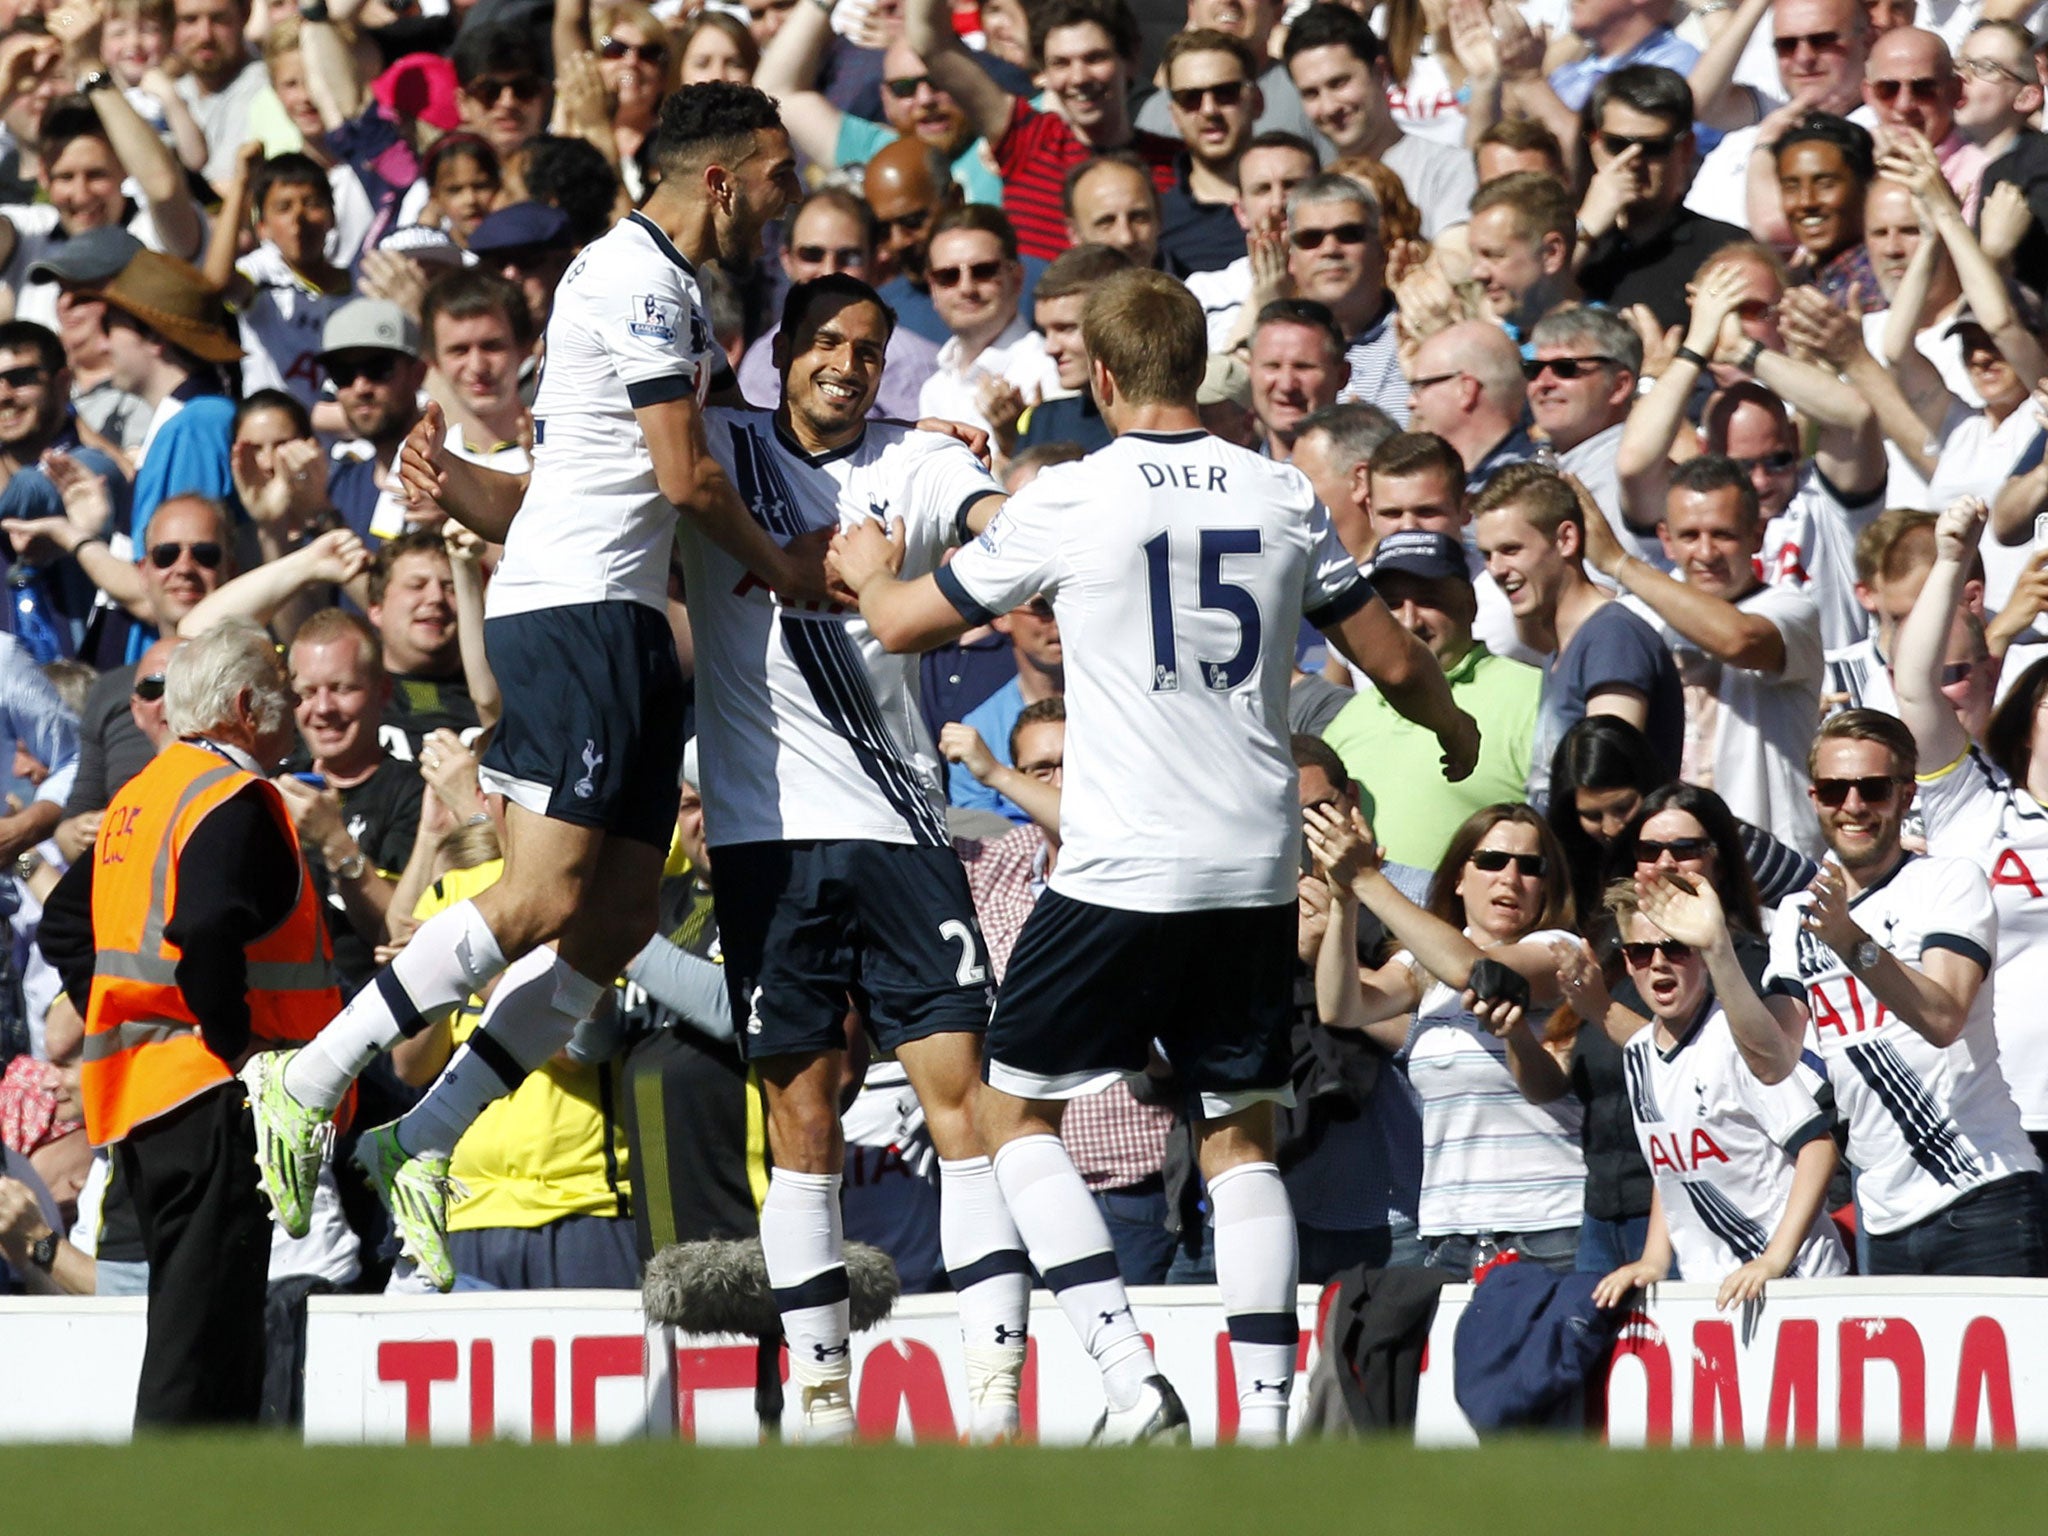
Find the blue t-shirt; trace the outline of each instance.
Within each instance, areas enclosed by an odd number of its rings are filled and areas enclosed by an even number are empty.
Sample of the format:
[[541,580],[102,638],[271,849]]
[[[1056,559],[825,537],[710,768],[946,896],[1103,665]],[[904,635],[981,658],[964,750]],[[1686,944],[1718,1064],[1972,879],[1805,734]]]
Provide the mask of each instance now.
[[1652,627],[1617,601],[1597,608],[1545,671],[1530,766],[1529,798],[1538,805],[1546,804],[1552,756],[1565,733],[1585,715],[1588,696],[1616,686],[1632,689],[1649,700],[1644,734],[1673,781],[1679,776],[1685,718],[1682,688],[1672,653]]
[[[838,165],[863,164],[900,136],[892,127],[849,113],[843,113],[834,155]],[[1002,203],[1002,181],[983,153],[984,140],[977,136],[951,164],[953,178],[965,191],[967,201],[1000,207]]]
[[[1011,767],[1010,732],[1025,707],[1020,683],[1015,677],[972,711],[961,722],[976,729],[997,761]],[[1020,824],[1026,824],[1031,819],[1019,806],[985,786],[964,770],[950,773],[948,783],[950,802],[958,807],[997,812]]]

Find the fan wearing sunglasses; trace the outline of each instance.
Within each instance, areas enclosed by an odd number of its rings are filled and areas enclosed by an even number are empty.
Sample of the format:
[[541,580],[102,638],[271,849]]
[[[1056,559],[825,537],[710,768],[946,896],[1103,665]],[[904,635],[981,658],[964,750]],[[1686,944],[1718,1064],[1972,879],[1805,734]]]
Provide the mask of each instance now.
[[[1421,907],[1392,885],[1364,818],[1311,806],[1303,812],[1307,840],[1333,891],[1332,915],[1316,965],[1317,1014],[1331,1028],[1361,1029],[1396,1056],[1421,1104],[1424,1161],[1417,1223],[1433,1265],[1464,1277],[1488,1242],[1517,1248],[1525,1259],[1568,1274],[1577,1253],[1585,1176],[1578,1102],[1565,1094],[1561,1063],[1544,1046],[1530,1016],[1560,996],[1552,945],[1574,943],[1572,898],[1561,849],[1545,821],[1525,804],[1500,804],[1476,812],[1454,834]],[[1370,911],[1404,948],[1382,967],[1361,970],[1355,961],[1359,907]]]
[[1969,860],[1909,854],[1900,837],[1920,762],[1913,734],[1895,717],[1858,708],[1824,721],[1809,754],[1812,791],[1833,856],[1807,891],[1782,901],[1774,918],[1766,996],[1778,991],[1797,1002],[1798,1030],[1763,1030],[1731,1018],[1741,1049],[1760,1079],[1775,1083],[1795,1071],[1803,1049],[1820,1055],[1845,1122],[1872,1274],[2048,1275],[2040,1163],[2012,1097],[1996,1043],[1992,990],[1985,985],[1998,949],[1997,912],[1986,875]]
[[1985,163],[1984,155],[1955,131],[1955,113],[1964,89],[1946,41],[1937,33],[1910,26],[1889,30],[1871,46],[1863,84],[1863,100],[1888,137],[1908,130],[1924,138],[1942,158],[1944,173],[1964,207],[1965,218],[1974,218],[1978,187]]
[[1826,1081],[1808,1064],[1768,1086],[1751,1072],[1736,1042],[1731,1016],[1742,1016],[1754,1031],[1778,1027],[1736,957],[1713,886],[1668,875],[1616,884],[1605,902],[1619,929],[1623,965],[1648,1006],[1654,1024],[1637,1032],[1623,1051],[1636,1138],[1653,1177],[1655,1191],[1640,1256],[1607,1272],[1592,1294],[1602,1308],[1622,1307],[1634,1291],[1675,1276],[1690,1283],[1717,1283],[1716,1306],[1723,1310],[1757,1300],[1770,1280],[1843,1276],[1849,1268],[1846,1252],[1823,1207],[1838,1155],[1830,1134],[1832,1119],[1815,1098]]
[[457,105],[463,128],[486,139],[502,160],[508,160],[543,132],[552,98],[548,81],[539,70],[533,37],[523,28],[504,24],[486,23],[463,27],[450,55],[458,81]]
[[988,430],[991,423],[984,403],[1002,385],[1028,400],[1043,399],[1059,392],[1057,367],[1045,350],[1044,340],[1019,313],[1022,278],[1017,239],[1008,219],[997,209],[980,203],[946,209],[933,223],[926,268],[932,303],[951,334],[938,353],[935,370],[922,386],[919,398],[920,417],[948,419]]
[[1998,914],[1999,944],[1990,980],[2000,1064],[2037,1152],[2048,1148],[2048,1043],[2039,1026],[2044,988],[2048,988],[2048,922],[2032,892],[2048,868],[2048,713],[2041,708],[2048,691],[2048,662],[2037,662],[2020,675],[1983,729],[1971,729],[1953,705],[1949,658],[1984,517],[1983,502],[1964,499],[1944,510],[1935,527],[1935,562],[1897,636],[1895,671],[1898,713],[1912,734],[1923,769],[1916,795],[1931,855],[1969,860],[1993,879],[1991,890]]
[[1160,244],[1166,268],[1177,275],[1217,271],[1246,256],[1246,233],[1237,216],[1239,161],[1254,132],[1263,107],[1256,62],[1248,46],[1238,37],[1209,28],[1177,32],[1165,45],[1160,68],[1173,129],[1187,147],[1187,158],[1176,187],[1163,196]]

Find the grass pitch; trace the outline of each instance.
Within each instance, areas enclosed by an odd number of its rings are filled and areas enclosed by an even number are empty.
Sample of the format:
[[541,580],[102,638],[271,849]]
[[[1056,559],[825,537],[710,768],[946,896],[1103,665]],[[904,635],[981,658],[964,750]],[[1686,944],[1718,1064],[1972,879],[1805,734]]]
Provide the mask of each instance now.
[[1277,1452],[1148,1450],[1103,1452],[870,1446],[847,1450],[715,1450],[676,1446],[307,1449],[283,1438],[205,1437],[126,1446],[0,1448],[0,1486],[12,1490],[0,1530],[81,1529],[97,1535],[312,1536],[498,1536],[723,1532],[820,1536],[1081,1536],[1099,1531],[1124,1536],[1333,1536],[1344,1531],[1485,1536],[1626,1531],[1652,1536],[1750,1536],[1759,1532],[1943,1535],[2037,1531],[2048,1503],[2048,1455],[1988,1453],[1632,1452],[1558,1440],[1500,1442],[1478,1451],[1428,1452],[1383,1443],[1313,1444]]

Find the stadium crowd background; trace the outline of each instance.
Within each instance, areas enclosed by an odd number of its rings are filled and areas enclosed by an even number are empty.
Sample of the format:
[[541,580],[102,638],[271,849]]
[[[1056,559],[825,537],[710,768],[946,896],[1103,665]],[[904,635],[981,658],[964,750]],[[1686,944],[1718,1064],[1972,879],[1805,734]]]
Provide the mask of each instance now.
[[[1079,313],[1093,284],[1133,262],[1183,278],[1209,320],[1208,427],[1301,468],[1402,624],[1426,642],[1484,737],[1478,772],[1446,783],[1433,739],[1304,638],[1290,708],[1305,813],[1294,1087],[1280,1150],[1308,1282],[1360,1263],[1466,1268],[1496,1243],[1553,1266],[1623,1272],[1642,1259],[1653,1195],[1617,1041],[1678,988],[1696,1010],[1705,940],[1649,956],[1609,881],[1670,869],[1714,887],[1749,984],[1785,980],[1797,919],[1772,912],[1876,837],[1972,862],[1937,910],[1975,910],[1997,1035],[1959,1117],[1972,1139],[2025,1129],[1913,1224],[1974,1199],[1985,1216],[1901,1240],[1876,1266],[2045,1272],[2036,1150],[2048,1139],[2048,1050],[2033,1012],[2048,774],[2032,757],[2048,675],[2042,310],[2048,227],[2040,7],[2011,0],[1393,1],[1371,7],[1208,0],[1139,20],[1121,0],[1001,0],[949,14],[936,0],[776,0],[742,6],[356,0],[0,0],[0,526],[7,538],[0,690],[17,794],[0,826],[12,942],[0,988],[0,1255],[21,1290],[136,1295],[148,1284],[133,1214],[78,1120],[79,1018],[34,945],[40,897],[92,843],[109,796],[164,742],[163,664],[182,638],[248,615],[288,646],[303,754],[280,784],[323,892],[342,976],[354,987],[426,916],[496,878],[496,829],[474,769],[498,702],[480,640],[493,548],[408,515],[393,463],[426,400],[438,401],[464,458],[521,471],[554,283],[648,188],[644,151],[665,93],[704,79],[752,82],[778,101],[812,188],[753,271],[703,273],[717,341],[754,404],[778,398],[771,339],[786,286],[834,271],[871,282],[899,316],[877,413],[983,427],[1006,488],[1109,441],[1087,392]],[[674,1240],[749,1233],[766,1183],[763,1115],[725,1001],[701,807],[686,789],[656,940],[617,984],[604,1060],[559,1058],[481,1120],[456,1149],[458,1288],[634,1285],[647,1255]],[[997,975],[1058,851],[1063,649],[1041,600],[924,659],[921,703]],[[1169,1062],[1075,1106],[1064,1129],[1133,1284],[1212,1279],[1204,1195]],[[846,1233],[887,1249],[910,1291],[941,1286],[935,1156],[901,1070],[867,1057],[848,1018]],[[392,1268],[385,1214],[336,1156],[309,1236],[273,1248],[274,1413],[292,1413],[289,1336],[310,1292],[382,1289]],[[435,1078],[475,1011],[407,1042],[365,1077],[359,1124],[388,1119]],[[1529,1023],[1497,1030],[1459,997],[1477,950],[1523,977]],[[1819,722],[1865,709],[1823,749],[1877,762],[1808,794]],[[1379,857],[1318,812],[1361,809]],[[1853,1234],[1858,1206],[1842,1173],[1827,1203]],[[670,612],[687,670],[688,594]]]

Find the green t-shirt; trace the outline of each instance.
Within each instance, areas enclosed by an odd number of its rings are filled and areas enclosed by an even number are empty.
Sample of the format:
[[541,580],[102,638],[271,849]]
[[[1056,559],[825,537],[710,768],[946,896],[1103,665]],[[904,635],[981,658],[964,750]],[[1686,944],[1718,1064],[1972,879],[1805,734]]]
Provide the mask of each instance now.
[[[1002,203],[1002,181],[984,153],[985,140],[977,137],[952,163],[953,178],[963,187],[967,201],[1000,207]],[[843,113],[835,153],[837,165],[864,164],[875,154],[899,137],[896,131],[885,124],[862,118],[849,112]]]
[[1500,802],[1524,802],[1541,689],[1541,673],[1535,667],[1495,655],[1477,642],[1447,677],[1455,702],[1477,721],[1482,742],[1475,772],[1459,783],[1444,781],[1440,748],[1433,733],[1401,716],[1378,691],[1365,684],[1323,733],[1359,787],[1363,809],[1388,860],[1433,871],[1458,827],[1475,811]]

